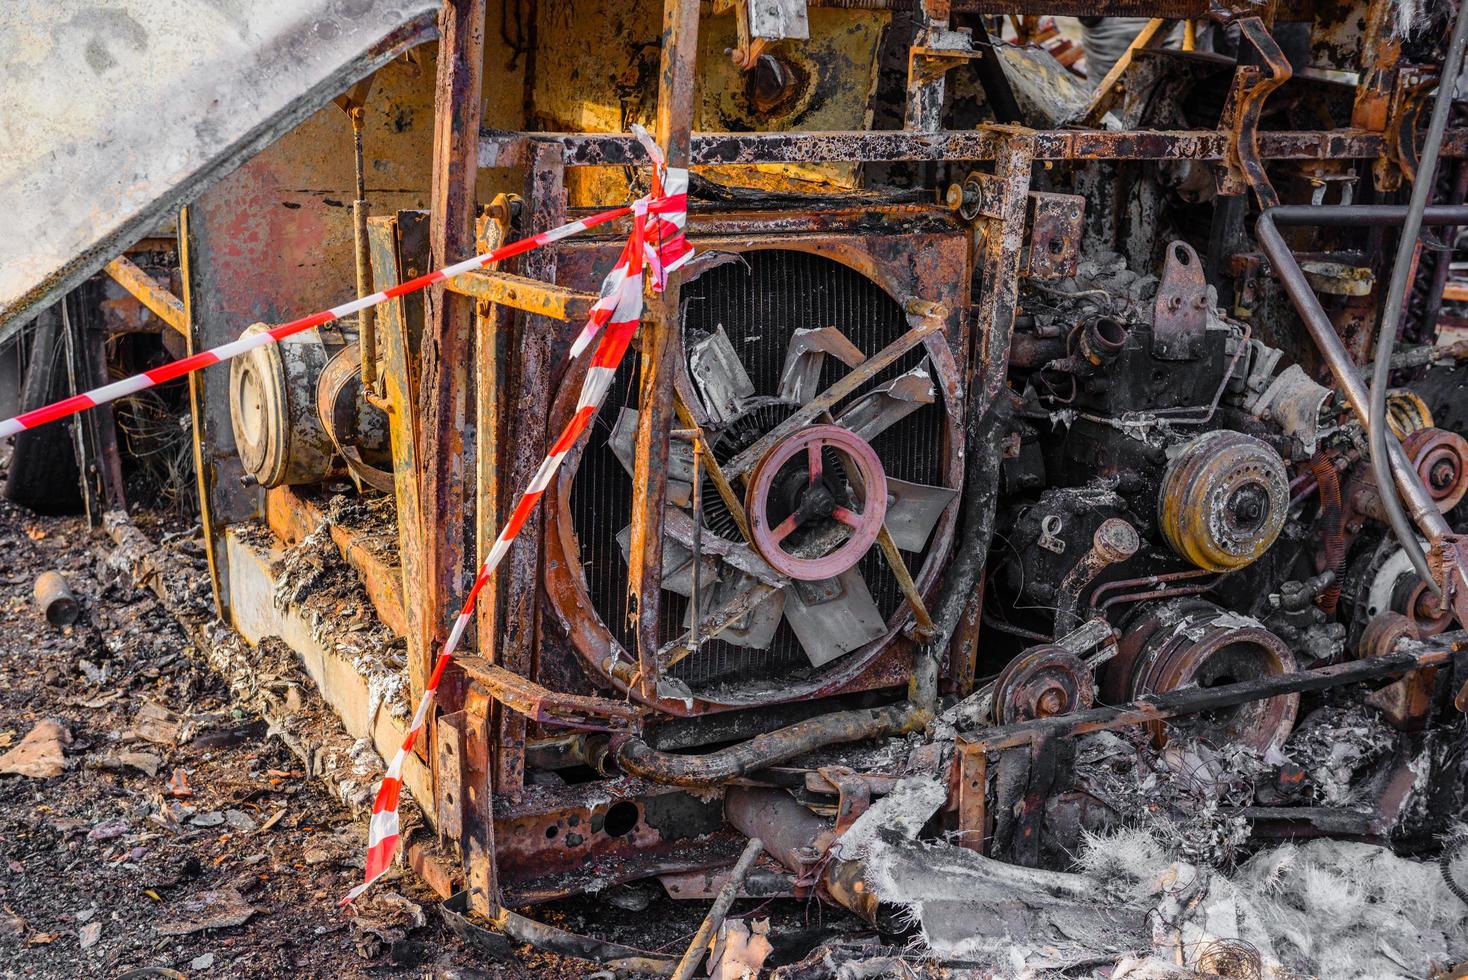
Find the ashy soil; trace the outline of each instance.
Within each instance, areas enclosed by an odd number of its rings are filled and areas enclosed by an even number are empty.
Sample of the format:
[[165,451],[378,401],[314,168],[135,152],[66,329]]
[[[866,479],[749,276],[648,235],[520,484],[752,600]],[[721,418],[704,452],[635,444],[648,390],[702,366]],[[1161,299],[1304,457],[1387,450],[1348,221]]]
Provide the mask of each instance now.
[[[225,684],[202,664],[185,633],[153,596],[103,564],[112,542],[79,518],[41,518],[0,500],[0,756],[14,749],[38,724],[55,735],[32,759],[44,773],[49,750],[57,775],[0,774],[0,977],[134,976],[567,978],[594,975],[595,966],[519,947],[512,961],[495,962],[451,936],[435,908],[439,899],[405,870],[384,881],[354,911],[339,910],[337,901],[360,877],[365,830],[260,722],[232,705]],[[707,905],[669,901],[655,886],[643,886],[639,895],[592,897],[535,910],[537,917],[625,943],[681,954]],[[31,597],[35,576],[50,568],[62,572],[80,603],[80,619],[71,626],[50,626]],[[200,554],[195,531],[134,516],[148,538]]]

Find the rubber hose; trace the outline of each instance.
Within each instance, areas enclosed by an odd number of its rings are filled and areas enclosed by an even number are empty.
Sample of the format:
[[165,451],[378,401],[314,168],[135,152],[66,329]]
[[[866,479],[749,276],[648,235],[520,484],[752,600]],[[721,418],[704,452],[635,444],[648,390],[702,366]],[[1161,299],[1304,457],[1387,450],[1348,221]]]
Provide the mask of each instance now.
[[1310,462],[1310,468],[1319,488],[1320,514],[1324,527],[1324,546],[1327,567],[1334,572],[1334,579],[1316,598],[1317,607],[1328,614],[1335,614],[1341,594],[1341,584],[1346,573],[1346,550],[1342,527],[1342,501],[1339,477],[1335,467],[1333,455],[1322,450],[1315,453]]

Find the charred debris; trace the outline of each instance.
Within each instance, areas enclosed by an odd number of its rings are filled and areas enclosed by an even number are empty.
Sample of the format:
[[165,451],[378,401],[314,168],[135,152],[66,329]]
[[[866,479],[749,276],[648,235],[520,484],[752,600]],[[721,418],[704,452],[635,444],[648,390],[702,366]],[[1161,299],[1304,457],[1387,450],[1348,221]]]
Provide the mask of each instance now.
[[[149,203],[58,271],[12,291],[0,327],[19,403],[28,404],[372,290],[637,196],[648,160],[628,128],[640,122],[693,178],[688,231],[698,257],[649,308],[596,427],[577,445],[490,586],[404,776],[419,812],[405,860],[443,894],[454,931],[495,951],[508,937],[629,972],[684,976],[704,959],[722,977],[758,974],[771,945],[756,916],[724,918],[734,897],[819,901],[851,913],[783,976],[1426,976],[1468,960],[1460,850],[1468,695],[1468,432],[1465,287],[1454,278],[1457,228],[1468,223],[1468,133],[1452,100],[1464,35],[1452,4],[924,0],[614,0],[594,5],[447,0],[383,15],[350,52],[332,46],[335,87],[294,90],[246,158],[210,146],[180,214],[177,183],[142,185]],[[18,438],[5,493],[35,507],[84,506],[131,548],[124,563],[167,600],[170,576],[117,512],[158,500],[199,514],[218,629],[296,656],[349,735],[391,756],[481,556],[574,405],[584,369],[565,355],[626,230],[616,226],[569,240],[135,398],[96,418]],[[716,907],[687,962],[546,925],[538,905],[640,882]],[[1085,76],[1082,43],[1115,18],[1137,17],[1110,70]],[[229,644],[214,665],[239,681],[251,658]],[[315,43],[272,21],[260,44]],[[144,19],[160,39],[183,26]]]

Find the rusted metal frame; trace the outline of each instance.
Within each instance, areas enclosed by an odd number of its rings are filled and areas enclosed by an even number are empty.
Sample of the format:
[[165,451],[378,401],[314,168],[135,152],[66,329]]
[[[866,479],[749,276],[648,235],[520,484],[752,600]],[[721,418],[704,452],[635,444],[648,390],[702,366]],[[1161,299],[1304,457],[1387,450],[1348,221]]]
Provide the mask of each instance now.
[[[515,334],[506,354],[510,375],[508,392],[497,397],[509,416],[505,422],[506,440],[494,446],[494,468],[499,475],[501,518],[507,518],[512,497],[530,483],[544,457],[549,442],[548,421],[552,387],[546,381],[554,375],[557,338],[564,332],[553,318],[525,312],[518,317]],[[492,579],[487,600],[497,605],[498,629],[496,636],[480,638],[481,650],[503,668],[522,677],[533,677],[536,644],[540,629],[540,604],[538,600],[544,527],[543,509],[534,509]],[[559,147],[538,147],[526,174],[523,195],[530,219],[525,234],[536,234],[565,222],[566,194]],[[517,712],[495,709],[496,789],[503,797],[516,798],[523,788],[526,718]],[[557,275],[557,255],[555,249],[543,248],[526,253],[520,270],[526,278],[543,283],[554,283]]]
[[994,174],[983,176],[983,205],[976,221],[976,273],[981,288],[970,319],[980,327],[970,366],[963,506],[959,522],[965,536],[955,543],[955,555],[934,608],[937,639],[925,646],[915,661],[908,696],[916,703],[936,699],[938,667],[962,622],[975,637],[983,601],[980,585],[993,532],[997,495],[997,469],[1006,403],[1009,350],[1018,300],[1029,194],[1034,161],[1034,133],[1021,127],[993,127],[1007,137],[1006,149],[994,166]]
[[[430,608],[424,589],[426,565],[429,559],[424,541],[425,527],[419,502],[417,400],[417,347],[409,317],[409,298],[402,297],[383,304],[378,320],[383,358],[382,380],[391,449],[405,635],[407,640],[409,665],[426,662],[431,655],[432,619],[438,613]],[[386,289],[426,270],[427,252],[413,246],[422,243],[422,215],[401,211],[394,217],[370,218],[368,224],[369,245],[375,288]]]
[[[672,428],[674,379],[681,326],[680,289],[676,277],[669,280],[662,293],[650,293],[651,323],[643,326],[638,399],[639,412],[635,443],[633,485],[635,489],[630,524],[628,582],[629,608],[634,616],[640,691],[645,698],[655,697],[658,665],[664,514],[668,451],[667,432]],[[690,157],[690,135],[695,103],[695,75],[700,11],[699,0],[665,0],[661,45],[661,59],[654,135],[671,168],[687,168]]]
[[950,797],[956,800],[957,829],[956,844],[982,854],[986,852],[989,815],[987,809],[988,753],[983,751],[961,751],[956,754],[953,769],[956,792],[951,792]]
[[1392,95],[1396,82],[1396,67],[1401,55],[1402,41],[1395,28],[1398,3],[1394,0],[1370,0],[1362,28],[1361,68],[1352,111],[1351,124],[1353,128],[1374,132],[1384,132],[1388,119]]
[[960,752],[978,751],[995,752],[1058,736],[1069,737],[1147,724],[1286,694],[1322,690],[1448,664],[1468,650],[1468,636],[1458,631],[1418,642],[1405,641],[1397,652],[1385,656],[1207,688],[1188,688],[1141,698],[1125,704],[1098,708],[959,735],[957,742]]
[[[701,133],[691,136],[690,165],[694,167],[768,163],[959,161],[993,161],[1003,150],[1005,138],[992,127],[968,131],[919,132],[906,130],[721,133]],[[1036,160],[1141,160],[1186,159],[1222,162],[1228,153],[1229,134],[1219,130],[1042,130],[1034,132]],[[564,149],[566,167],[646,165],[646,152],[632,135],[603,133],[535,133],[516,134],[482,133],[479,144],[480,167],[522,166],[534,145],[552,142]],[[1337,130],[1266,131],[1256,134],[1260,159],[1375,159],[1387,151],[1384,133],[1341,128]],[[1450,157],[1468,157],[1468,129],[1454,129],[1447,133],[1443,153]]]
[[458,657],[459,666],[473,682],[479,684],[496,702],[527,718],[565,728],[587,731],[624,732],[634,730],[639,726],[640,713],[636,706],[627,702],[593,696],[556,692],[480,657]]
[[432,784],[435,818],[434,822],[440,844],[451,842],[457,847],[463,838],[464,818],[462,793],[465,712],[461,710],[456,712],[440,714],[436,725],[432,763]]
[[800,407],[786,420],[771,430],[723,467],[725,476],[731,480],[746,475],[758,460],[775,445],[853,393],[878,373],[946,326],[947,310],[922,301],[910,301],[909,319],[910,329],[887,347],[866,360],[820,394]]
[[[214,438],[208,409],[203,372],[191,372],[187,376],[196,482],[205,552],[210,575],[215,613],[220,619],[228,619],[228,584],[225,537],[225,520],[211,495],[217,474],[213,450]],[[193,264],[190,237],[189,208],[179,210],[178,226],[180,266],[183,295],[186,354],[192,356],[202,345],[198,339],[193,314],[193,300],[196,290],[191,273]]]
[[967,35],[951,30],[949,26],[950,9],[947,0],[918,0],[914,12],[915,35],[909,53],[904,122],[904,129],[921,132],[936,132],[942,128],[942,113],[946,89],[946,74],[952,68],[980,57],[980,53],[973,50]]
[[[432,667],[432,653],[446,640],[448,624],[467,592],[464,549],[466,432],[473,319],[470,301],[439,286],[431,287],[426,300],[430,314],[420,353],[418,460],[422,543],[425,553],[421,600],[430,611],[423,624],[426,634],[410,646],[409,675],[412,702],[420,700]],[[445,0],[440,12],[430,199],[430,248],[435,264],[453,263],[474,254],[475,150],[481,119],[485,0]],[[454,710],[455,704],[442,704],[444,710]]]
[[[517,488],[507,485],[498,465],[501,459],[498,448],[507,445],[507,425],[512,413],[510,401],[510,360],[513,347],[513,314],[501,305],[481,300],[475,303],[475,411],[476,415],[475,492],[476,556],[482,560],[494,543]],[[502,194],[478,217],[476,248],[483,254],[510,240],[511,205],[507,196]],[[492,588],[476,608],[476,624],[480,650],[489,650],[499,636],[500,605]]]
[[489,695],[478,683],[470,683],[464,697],[461,766],[459,777],[462,836],[461,845],[468,903],[471,910],[490,919],[501,911],[501,896],[498,882],[497,853],[495,841],[493,770],[494,760],[490,745],[492,733]]
[[1172,21],[1154,16],[1142,29],[1093,91],[1091,97],[1077,120],[1078,126],[1095,127],[1114,106],[1124,92],[1123,78],[1130,67],[1136,52],[1161,45],[1172,31]]
[[106,273],[177,333],[184,337],[188,337],[188,321],[183,301],[161,286],[150,276],[125,256],[118,256],[103,267]]
[[1228,134],[1228,150],[1226,158],[1226,178],[1219,192],[1226,195],[1241,193],[1244,185],[1253,190],[1263,209],[1279,205],[1279,196],[1270,183],[1260,154],[1258,124],[1266,97],[1292,76],[1292,70],[1288,60],[1260,17],[1245,17],[1238,22],[1241,38],[1248,41],[1263,62],[1264,74],[1259,65],[1240,64],[1235,70],[1232,88],[1219,125]]
[[499,271],[484,270],[465,273],[449,281],[446,287],[449,291],[483,302],[496,304],[562,321],[584,321],[598,298],[596,294],[575,291],[521,276]]

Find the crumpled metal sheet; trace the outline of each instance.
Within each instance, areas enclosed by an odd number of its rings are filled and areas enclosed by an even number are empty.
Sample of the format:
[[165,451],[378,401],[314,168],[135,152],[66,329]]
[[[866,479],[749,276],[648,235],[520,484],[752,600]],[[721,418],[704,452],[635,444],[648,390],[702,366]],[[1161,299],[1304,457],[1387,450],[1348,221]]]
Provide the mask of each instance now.
[[0,4],[0,172],[0,199],[6,210],[5,234],[0,235],[0,343],[25,318],[103,266],[119,250],[149,232],[212,181],[227,173],[340,93],[405,50],[436,36],[437,0],[110,0],[51,0]]

